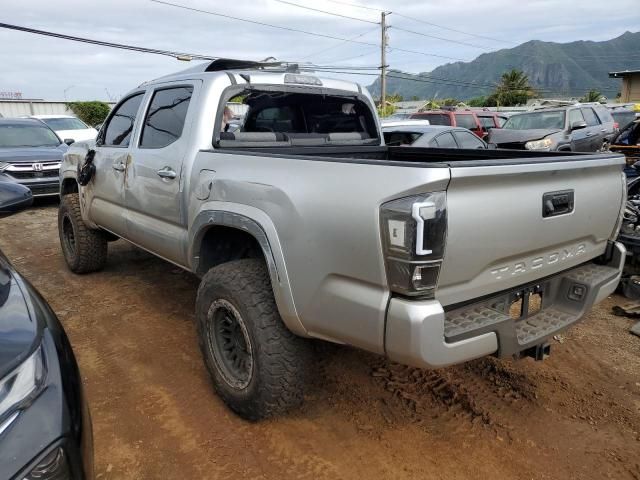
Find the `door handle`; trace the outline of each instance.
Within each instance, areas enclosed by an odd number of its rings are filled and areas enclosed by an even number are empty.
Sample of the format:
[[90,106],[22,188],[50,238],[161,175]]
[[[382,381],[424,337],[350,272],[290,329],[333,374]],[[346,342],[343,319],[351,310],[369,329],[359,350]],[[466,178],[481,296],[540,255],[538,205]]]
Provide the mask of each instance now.
[[601,128],[601,132],[607,132],[607,129],[603,128],[602,130]]
[[113,169],[117,171],[122,172],[124,171],[126,167],[124,163],[121,162],[116,164],[114,163],[112,166]]
[[158,176],[162,178],[168,179],[172,179],[176,178],[177,174],[176,172],[169,167],[165,167],[157,171]]
[[586,135],[588,137],[592,135],[592,133],[591,132],[587,132]]

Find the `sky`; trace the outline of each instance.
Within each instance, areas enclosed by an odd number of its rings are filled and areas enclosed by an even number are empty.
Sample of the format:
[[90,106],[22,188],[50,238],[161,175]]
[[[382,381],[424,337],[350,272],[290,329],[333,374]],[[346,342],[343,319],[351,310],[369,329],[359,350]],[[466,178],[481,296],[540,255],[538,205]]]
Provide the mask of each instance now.
[[[0,22],[94,39],[145,47],[211,56],[259,60],[274,56],[278,60],[311,62],[334,67],[375,67],[380,64],[380,26],[370,22],[380,22],[380,9],[390,10],[387,63],[392,68],[414,73],[429,71],[439,65],[459,60],[469,61],[483,53],[511,47],[530,40],[565,42],[580,40],[607,40],[640,28],[640,11],[637,0],[616,0],[615,7],[601,0],[562,1],[558,0],[485,0],[478,2],[455,0],[420,2],[413,0],[290,0],[286,3],[275,0],[165,0],[192,8],[334,37],[349,38],[372,45],[359,44],[247,23],[210,14],[183,9],[147,0],[24,0],[20,2],[5,2],[0,12]],[[8,30],[0,29],[0,92],[21,92],[24,98],[42,98],[46,100],[116,100],[141,83],[192,66],[170,57],[132,52]],[[374,80],[373,76],[333,73],[326,76],[354,79],[368,86]],[[297,7],[291,3],[350,17],[345,18]],[[422,53],[402,52],[400,48]],[[411,30],[422,35],[400,30]]]

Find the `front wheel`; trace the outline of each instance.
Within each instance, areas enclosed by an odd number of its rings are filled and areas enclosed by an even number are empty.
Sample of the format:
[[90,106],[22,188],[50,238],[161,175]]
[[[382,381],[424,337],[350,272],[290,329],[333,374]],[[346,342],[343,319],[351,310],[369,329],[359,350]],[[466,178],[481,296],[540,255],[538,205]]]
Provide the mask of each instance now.
[[102,231],[90,229],[84,224],[81,215],[79,196],[76,192],[61,197],[58,215],[58,227],[61,246],[65,260],[70,270],[79,274],[97,271],[102,269],[106,263],[108,247],[106,237]]
[[291,333],[283,323],[276,306],[268,272],[264,261],[256,259],[244,259],[223,264],[213,268],[204,276],[199,288],[196,303],[196,315],[200,347],[215,389],[226,404],[243,418],[254,421],[282,413],[301,404],[310,358],[309,342]]

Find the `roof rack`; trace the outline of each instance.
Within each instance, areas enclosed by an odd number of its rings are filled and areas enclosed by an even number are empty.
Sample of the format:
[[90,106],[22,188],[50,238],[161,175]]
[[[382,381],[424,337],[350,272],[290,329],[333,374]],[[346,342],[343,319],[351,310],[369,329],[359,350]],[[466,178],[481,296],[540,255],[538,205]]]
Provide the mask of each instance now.
[[244,69],[258,69],[277,68],[281,69],[283,68],[288,71],[298,70],[298,64],[294,64],[286,62],[276,62],[255,61],[224,58],[220,58],[210,62],[203,71],[209,72]]

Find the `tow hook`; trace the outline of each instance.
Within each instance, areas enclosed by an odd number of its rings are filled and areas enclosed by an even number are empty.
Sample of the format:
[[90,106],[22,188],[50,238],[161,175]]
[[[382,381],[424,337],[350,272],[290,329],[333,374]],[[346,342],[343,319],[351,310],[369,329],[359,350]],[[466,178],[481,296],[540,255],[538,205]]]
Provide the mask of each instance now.
[[551,347],[549,343],[543,343],[530,348],[522,352],[522,356],[527,356],[532,358],[537,361],[543,361],[546,357],[550,355],[550,349]]

